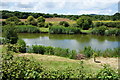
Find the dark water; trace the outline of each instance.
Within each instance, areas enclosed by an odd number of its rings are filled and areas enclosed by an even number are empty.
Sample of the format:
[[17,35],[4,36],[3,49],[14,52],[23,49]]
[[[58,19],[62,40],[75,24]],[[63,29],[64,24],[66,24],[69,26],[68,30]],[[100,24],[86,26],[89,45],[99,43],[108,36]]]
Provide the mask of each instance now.
[[28,34],[21,33],[20,35],[19,33],[19,37],[23,39],[27,44],[28,45],[36,45],[36,44],[38,45],[51,46],[55,47],[68,48],[72,50],[77,50],[77,51],[81,50],[86,46],[90,46],[94,49],[104,50],[108,48],[112,48],[111,49],[118,47],[118,44],[120,44],[120,37],[110,36],[106,36],[90,35],[85,35],[77,34],[73,35],[57,34],[30,34],[26,33]]

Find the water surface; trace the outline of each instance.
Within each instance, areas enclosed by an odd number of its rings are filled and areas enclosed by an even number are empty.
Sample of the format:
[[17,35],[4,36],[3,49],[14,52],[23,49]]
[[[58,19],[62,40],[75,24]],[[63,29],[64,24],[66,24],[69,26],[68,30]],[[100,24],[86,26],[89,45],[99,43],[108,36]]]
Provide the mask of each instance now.
[[115,48],[119,46],[118,44],[120,44],[120,37],[110,36],[106,36],[90,35],[74,34],[74,35],[58,34],[40,34],[36,33],[38,34],[21,33],[20,32],[19,37],[22,38],[26,43],[26,44],[31,46],[32,45],[38,45],[51,46],[55,47],[68,48],[72,50],[77,50],[77,51],[81,50],[86,46],[90,46],[94,49],[104,50],[108,48],[112,48],[111,49]]

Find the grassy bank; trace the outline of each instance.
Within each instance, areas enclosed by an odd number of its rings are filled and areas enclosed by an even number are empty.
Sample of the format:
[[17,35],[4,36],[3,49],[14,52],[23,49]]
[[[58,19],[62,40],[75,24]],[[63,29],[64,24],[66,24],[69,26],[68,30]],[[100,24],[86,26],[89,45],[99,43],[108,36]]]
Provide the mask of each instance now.
[[[19,54],[16,56],[21,56],[28,57],[30,59],[34,59],[34,60],[39,62],[40,63],[49,70],[58,70],[56,69],[60,70],[64,70],[68,67],[69,67],[73,68],[71,69],[78,68],[81,66],[80,64],[80,60],[79,60],[75,60],[62,57],[55,56],[51,55],[45,55],[30,53],[27,53],[23,54]],[[83,60],[84,64],[83,64],[85,68],[85,69],[88,73],[93,72],[91,73],[96,73],[101,69],[103,64],[109,64],[113,69],[117,70],[118,68],[118,63],[117,65],[118,61],[118,58],[111,58],[97,57],[96,59],[102,63],[95,63],[93,58],[87,59],[85,59],[81,60],[82,62]]]

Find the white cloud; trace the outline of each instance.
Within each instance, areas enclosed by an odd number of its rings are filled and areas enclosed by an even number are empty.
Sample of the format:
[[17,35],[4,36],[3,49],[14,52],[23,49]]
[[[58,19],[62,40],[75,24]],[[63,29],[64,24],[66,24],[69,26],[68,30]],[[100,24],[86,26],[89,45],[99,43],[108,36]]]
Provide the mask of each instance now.
[[[9,10],[16,10],[23,11],[27,10],[26,11],[40,12],[51,13],[55,13],[53,12],[68,14],[66,13],[71,14],[69,13],[74,14],[72,13],[77,14],[82,14],[80,13],[88,14],[86,13],[93,14],[100,14],[98,13],[102,14],[100,13],[110,14],[113,12],[108,10],[112,10],[113,9],[108,9],[111,5],[116,4],[117,4],[119,0],[108,0],[110,1],[106,0],[68,0],[70,1],[66,0],[2,0],[1,2],[4,4],[9,4],[1,7],[0,5],[0,10],[6,9]],[[68,12],[63,13],[65,12],[59,12],[60,10],[64,10],[62,11],[66,10]],[[12,4],[15,3],[15,5]],[[78,10],[76,11],[73,10]],[[101,10],[102,9],[104,10]]]

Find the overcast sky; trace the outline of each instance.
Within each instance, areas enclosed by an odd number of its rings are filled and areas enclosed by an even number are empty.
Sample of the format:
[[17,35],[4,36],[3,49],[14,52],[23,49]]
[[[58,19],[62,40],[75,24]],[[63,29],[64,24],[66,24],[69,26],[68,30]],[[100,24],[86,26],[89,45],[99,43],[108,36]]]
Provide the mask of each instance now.
[[0,5],[0,10],[4,10],[17,11],[34,12],[46,13],[50,13],[65,14],[81,15],[82,14],[97,14],[112,15],[117,12],[118,12],[118,3],[120,0],[1,0]]

